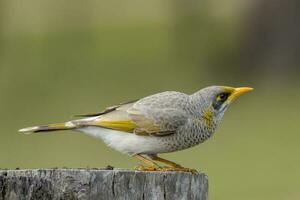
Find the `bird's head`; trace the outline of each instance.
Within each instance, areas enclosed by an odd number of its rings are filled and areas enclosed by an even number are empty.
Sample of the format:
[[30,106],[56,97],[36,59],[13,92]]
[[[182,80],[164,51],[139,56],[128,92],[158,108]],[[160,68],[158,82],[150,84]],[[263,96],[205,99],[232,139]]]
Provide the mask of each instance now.
[[197,97],[201,99],[198,101],[200,109],[201,109],[201,116],[205,119],[210,120],[215,122],[219,122],[230,104],[238,97],[243,94],[249,92],[253,90],[253,88],[247,87],[239,87],[237,88],[225,86],[211,86],[205,88],[194,94],[196,98]]

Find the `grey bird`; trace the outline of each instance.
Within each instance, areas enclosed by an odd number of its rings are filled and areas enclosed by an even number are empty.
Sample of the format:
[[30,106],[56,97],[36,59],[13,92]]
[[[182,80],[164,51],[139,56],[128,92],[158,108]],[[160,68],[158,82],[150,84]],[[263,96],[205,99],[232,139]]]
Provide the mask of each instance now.
[[[81,119],[60,123],[37,126],[22,129],[18,131],[28,134],[31,133],[65,130],[72,130],[81,132],[101,139],[110,147],[120,152],[133,156],[138,159],[144,164],[136,168],[140,170],[179,171],[186,171],[193,172],[195,171],[184,167],[171,161],[158,157],[158,154],[178,151],[192,147],[205,141],[212,136],[221,121],[224,114],[228,107],[236,98],[242,94],[253,90],[253,88],[247,87],[242,87],[236,88],[224,86],[211,86],[200,90],[190,95],[181,92],[169,91],[164,92],[145,97],[139,100],[129,102],[110,107],[99,113],[80,115]],[[164,163],[164,167],[157,163]]]

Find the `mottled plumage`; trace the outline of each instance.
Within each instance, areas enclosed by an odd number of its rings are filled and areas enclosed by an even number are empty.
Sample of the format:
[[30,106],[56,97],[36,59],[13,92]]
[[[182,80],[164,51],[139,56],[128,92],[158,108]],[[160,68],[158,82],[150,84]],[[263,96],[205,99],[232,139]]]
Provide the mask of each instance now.
[[[236,88],[221,86],[212,86],[203,89],[191,95],[178,92],[169,91],[156,94],[143,98],[139,100],[110,107],[104,111],[95,114],[79,115],[85,118],[63,123],[26,128],[19,131],[24,132],[39,132],[70,129],[88,134],[101,139],[109,146],[119,151],[133,156],[137,155],[149,155],[151,163],[155,159],[161,162],[167,163],[174,167],[179,165],[163,159],[156,157],[157,154],[171,152],[189,148],[203,142],[212,136],[220,122],[228,106],[235,98],[241,94],[253,90],[250,88]],[[139,159],[147,161],[145,157],[140,156]]]

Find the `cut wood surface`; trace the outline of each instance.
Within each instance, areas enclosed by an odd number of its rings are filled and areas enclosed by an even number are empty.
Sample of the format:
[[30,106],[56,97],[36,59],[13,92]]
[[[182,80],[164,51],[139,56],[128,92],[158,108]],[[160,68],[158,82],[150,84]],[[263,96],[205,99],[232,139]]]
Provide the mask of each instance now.
[[188,200],[192,199],[203,200],[207,200],[208,192],[208,181],[207,176],[203,173],[196,174],[176,172],[157,172],[135,171],[116,169],[112,170],[76,169],[23,169],[21,170],[0,170],[0,200],[29,200],[36,199],[40,200],[57,199],[74,199],[83,200],[87,199],[96,200],[133,200],[137,199],[146,200]]

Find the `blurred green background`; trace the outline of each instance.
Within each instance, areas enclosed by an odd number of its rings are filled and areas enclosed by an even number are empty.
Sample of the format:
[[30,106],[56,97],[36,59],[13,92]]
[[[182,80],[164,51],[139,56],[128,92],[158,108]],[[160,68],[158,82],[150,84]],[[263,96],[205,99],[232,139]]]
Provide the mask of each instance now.
[[299,77],[299,26],[297,20],[300,14],[297,0],[284,1],[274,0],[227,0],[223,1],[211,0],[140,1],[50,0],[0,0],[0,111],[1,115],[0,150],[0,168],[103,167],[110,165],[121,168],[133,168],[138,161],[107,148],[101,141],[87,136],[66,131],[59,134],[38,134],[29,136],[18,134],[17,129],[33,125],[69,120],[72,115],[101,110],[107,106],[167,90],[173,90],[191,93],[210,85],[253,86],[255,91],[242,97],[227,111],[221,126],[213,138],[203,144],[188,150],[164,155],[163,157],[173,160],[185,166],[202,170],[209,176],[210,186],[210,199],[247,200],[300,200],[300,151],[299,110],[300,106]]

